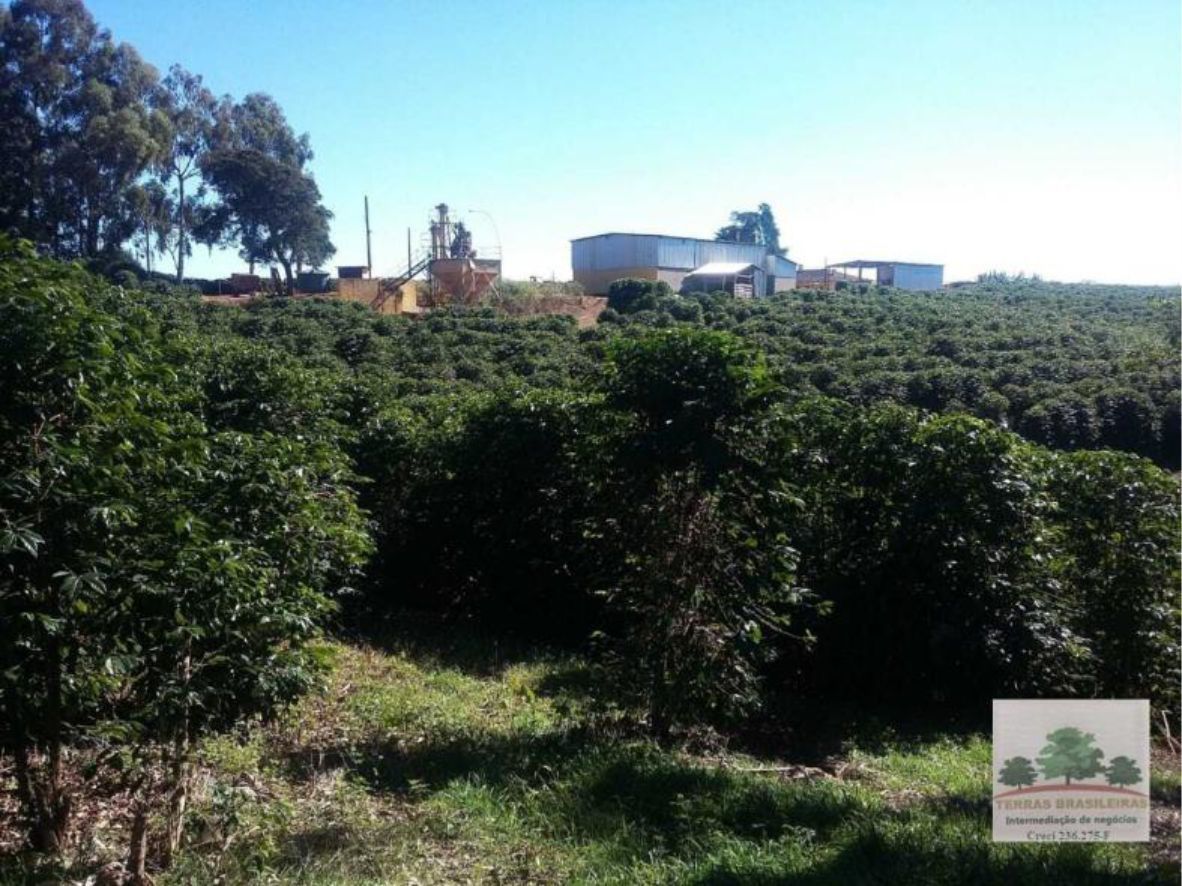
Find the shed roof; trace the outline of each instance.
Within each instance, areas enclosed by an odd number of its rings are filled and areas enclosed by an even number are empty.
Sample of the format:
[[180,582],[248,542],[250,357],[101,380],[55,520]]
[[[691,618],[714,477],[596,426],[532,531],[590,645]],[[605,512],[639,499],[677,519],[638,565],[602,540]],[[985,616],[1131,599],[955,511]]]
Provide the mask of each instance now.
[[740,274],[749,269],[758,267],[752,263],[734,262],[709,262],[690,272],[687,276],[727,276]]
[[860,259],[844,262],[835,263],[825,266],[828,268],[874,268],[894,266],[915,267],[942,268],[943,266],[939,264],[898,261],[894,260],[864,260]]

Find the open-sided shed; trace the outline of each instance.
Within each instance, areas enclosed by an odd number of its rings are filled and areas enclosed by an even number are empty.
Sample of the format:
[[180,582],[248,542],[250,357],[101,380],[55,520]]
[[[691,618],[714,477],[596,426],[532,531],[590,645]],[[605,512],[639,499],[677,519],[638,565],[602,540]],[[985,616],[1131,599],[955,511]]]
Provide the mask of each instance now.
[[681,288],[683,292],[703,292],[726,291],[738,297],[750,298],[765,291],[766,272],[759,266],[751,263],[737,262],[711,262],[695,269],[684,277]]
[[879,285],[911,290],[937,290],[943,287],[943,265],[895,261],[854,260],[847,262],[828,265],[827,268],[847,273],[856,270],[858,279],[861,279],[864,271],[869,269],[874,271],[873,281]]

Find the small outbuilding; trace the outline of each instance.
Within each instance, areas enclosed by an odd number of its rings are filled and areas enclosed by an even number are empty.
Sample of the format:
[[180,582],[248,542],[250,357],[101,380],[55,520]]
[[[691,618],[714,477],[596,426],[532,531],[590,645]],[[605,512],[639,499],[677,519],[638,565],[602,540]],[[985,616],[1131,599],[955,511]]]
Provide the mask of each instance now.
[[756,264],[740,262],[710,262],[689,272],[682,280],[681,292],[708,292],[725,291],[737,297],[751,298],[758,294],[764,293],[766,284],[766,272]]
[[941,289],[943,285],[943,265],[894,261],[854,260],[852,261],[828,265],[827,268],[841,272],[857,271],[857,279],[862,280],[863,272],[868,269],[874,271],[874,276],[869,282],[874,282],[878,285],[910,290],[928,291]]
[[322,293],[327,291],[328,287],[329,273],[322,271],[302,271],[297,275],[296,282],[296,289],[301,292],[308,293]]

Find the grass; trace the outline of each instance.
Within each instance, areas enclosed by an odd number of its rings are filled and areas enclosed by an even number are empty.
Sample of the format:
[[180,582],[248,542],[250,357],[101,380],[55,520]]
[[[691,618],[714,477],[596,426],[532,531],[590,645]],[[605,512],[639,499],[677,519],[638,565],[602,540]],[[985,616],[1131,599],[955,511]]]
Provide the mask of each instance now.
[[[990,744],[981,736],[902,738],[886,730],[850,742],[822,771],[717,749],[706,755],[659,748],[628,728],[628,718],[593,696],[594,681],[579,660],[529,660],[505,665],[494,655],[401,648],[386,651],[331,643],[323,651],[331,667],[325,686],[275,724],[205,742],[193,794],[188,845],[171,870],[155,877],[158,885],[236,883],[365,884],[844,884],[1140,884],[1177,882],[1178,772],[1174,759],[1156,757],[1152,791],[1167,816],[1166,833],[1153,848],[1135,844],[1035,845],[991,843],[989,819]],[[124,844],[110,835],[108,856]]]
[[[268,730],[208,742],[193,820],[193,845],[159,884],[261,882],[315,884],[441,883],[736,884],[1130,884],[1178,882],[1177,862],[1135,844],[1034,846],[992,844],[989,832],[989,743],[980,736],[880,741],[847,748],[838,776],[723,752],[704,757],[659,748],[603,721],[579,686],[577,661],[535,661],[499,667],[443,660],[406,649],[385,652],[334,644],[325,648],[333,667],[326,687]],[[1177,772],[1154,777],[1155,796],[1176,798]]]

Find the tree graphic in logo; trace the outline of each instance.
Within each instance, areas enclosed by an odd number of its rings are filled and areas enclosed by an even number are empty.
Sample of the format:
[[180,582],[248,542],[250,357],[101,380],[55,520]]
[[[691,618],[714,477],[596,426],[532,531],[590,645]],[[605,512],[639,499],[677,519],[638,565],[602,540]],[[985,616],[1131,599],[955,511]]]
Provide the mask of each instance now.
[[999,782],[1004,785],[1017,788],[1034,785],[1037,775],[1032,762],[1027,758],[1018,756],[1006,760],[1000,773]]
[[1069,786],[1073,779],[1079,780],[1093,777],[1105,769],[1100,762],[1104,756],[1103,751],[1093,746],[1095,736],[1073,727],[1064,727],[1047,734],[1048,743],[1041,751],[1037,761],[1046,780],[1062,777]]
[[[1095,745],[1095,735],[1070,726],[1063,726],[1046,735],[1047,743],[1034,761],[1024,756],[1016,756],[1005,759],[998,774],[998,783],[1013,789],[997,796],[1006,796],[1016,793],[1066,790],[1123,792],[1144,796],[1128,787],[1145,781],[1141,769],[1133,758],[1126,756],[1113,757],[1107,766],[1102,762],[1105,756],[1104,751]],[[1077,783],[1103,775],[1107,782],[1107,786],[1094,782],[1087,784]],[[1060,784],[1048,783],[1059,778],[1065,781]]]
[[1131,758],[1124,756],[1117,756],[1111,760],[1106,772],[1106,781],[1111,785],[1122,787],[1139,783],[1142,779],[1141,773],[1135,762]]

